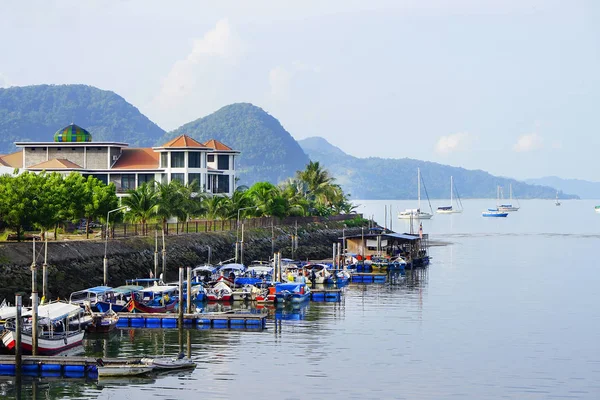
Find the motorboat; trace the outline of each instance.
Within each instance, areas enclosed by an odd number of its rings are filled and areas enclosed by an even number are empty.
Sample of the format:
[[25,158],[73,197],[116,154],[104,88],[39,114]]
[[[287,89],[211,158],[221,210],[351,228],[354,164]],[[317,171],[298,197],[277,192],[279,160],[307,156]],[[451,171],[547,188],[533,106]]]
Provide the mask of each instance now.
[[140,360],[143,364],[147,365],[152,366],[157,370],[172,370],[187,369],[191,369],[196,367],[196,363],[192,360],[185,357],[184,353],[180,353],[177,357],[145,357]]
[[98,377],[122,377],[142,375],[146,374],[150,372],[156,368],[152,365],[144,364],[123,363],[123,364],[112,363],[107,365],[105,364],[97,366]]
[[218,270],[215,266],[207,264],[199,266],[192,269],[192,280],[198,282],[205,284],[209,282],[215,281],[219,278]]
[[321,284],[326,283],[327,279],[329,278],[331,274],[328,270],[328,266],[324,264],[308,264],[303,267],[303,274],[310,283]]
[[230,286],[223,281],[219,281],[212,287],[206,289],[206,297],[208,301],[229,301],[233,298],[231,296],[232,294],[232,290]]
[[234,285],[237,278],[243,275],[247,268],[243,264],[235,263],[229,263],[223,265],[219,267],[218,272],[219,276],[217,280],[222,281],[229,284]]
[[482,212],[482,216],[485,217],[507,217],[508,213],[509,212],[503,211],[501,211],[497,208],[490,208],[485,211]]
[[118,322],[119,318],[118,314],[111,310],[104,313],[97,313],[92,315],[92,320],[90,324],[86,327],[86,332],[97,333],[106,333],[111,331],[115,329]]
[[259,285],[271,281],[274,268],[269,265],[250,265],[247,269],[243,274],[235,278],[235,282],[236,286],[253,285]]
[[233,290],[231,294],[231,299],[234,301],[255,301],[258,295],[261,294],[261,290],[255,286],[251,284],[247,284],[238,289]]
[[[79,324],[76,330],[68,328],[74,326],[73,322],[80,320],[83,316],[84,311],[79,305],[62,302],[56,302],[38,306],[38,349],[37,351],[39,355],[51,355],[81,344],[84,336],[84,331]],[[21,348],[25,352],[32,352],[32,337],[31,310],[23,312],[22,319]],[[2,345],[10,351],[14,351],[16,338],[16,320],[13,318],[6,321],[4,333],[2,335]]]
[[286,283],[281,283],[275,286],[275,295],[277,303],[291,303],[298,304],[309,300],[310,296],[310,290],[309,286],[305,283],[299,282],[288,282]]
[[96,309],[97,311],[96,305],[98,301],[103,301],[107,298],[109,294],[113,289],[112,287],[104,286],[98,286],[89,288],[71,293],[69,300],[69,303],[78,305],[82,307],[89,305],[92,309],[92,310]]

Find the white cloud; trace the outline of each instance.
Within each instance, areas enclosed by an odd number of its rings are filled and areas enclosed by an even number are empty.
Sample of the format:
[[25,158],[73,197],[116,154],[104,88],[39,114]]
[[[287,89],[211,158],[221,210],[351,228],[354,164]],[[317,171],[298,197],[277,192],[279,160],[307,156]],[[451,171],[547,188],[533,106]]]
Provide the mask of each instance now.
[[[198,107],[191,109],[191,103],[198,105],[199,96],[208,97],[220,93],[222,85],[228,81],[226,76],[237,64],[244,52],[244,46],[241,40],[227,19],[221,19],[216,24],[214,28],[207,32],[200,38],[194,39],[191,51],[186,57],[175,62],[163,81],[158,95],[154,98],[150,107],[159,114],[172,119],[166,124],[171,124],[178,120],[200,117]],[[189,111],[190,115],[182,116]]]
[[467,150],[469,143],[471,140],[471,134],[464,132],[461,132],[449,135],[440,137],[437,141],[435,151],[439,154],[448,154],[457,151],[462,151]]
[[535,150],[543,148],[543,140],[541,136],[534,132],[534,133],[524,135],[520,136],[516,143],[513,147],[514,151],[519,152],[526,152]]

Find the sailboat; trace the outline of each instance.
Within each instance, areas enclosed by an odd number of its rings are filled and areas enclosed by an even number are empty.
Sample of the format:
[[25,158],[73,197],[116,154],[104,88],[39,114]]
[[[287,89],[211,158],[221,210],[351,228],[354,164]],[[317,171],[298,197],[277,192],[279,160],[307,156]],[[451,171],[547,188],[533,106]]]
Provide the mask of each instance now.
[[556,197],[555,204],[556,206],[560,206],[561,204],[561,203],[558,198],[558,190],[556,193]]
[[451,175],[450,184],[450,206],[442,206],[437,208],[436,212],[441,214],[462,213],[463,209],[462,204],[459,197],[457,195],[458,199],[458,203],[461,207],[458,209],[454,209],[453,206],[453,193],[454,191],[453,178]]
[[514,211],[518,211],[520,207],[518,206],[513,206],[512,203],[512,185],[511,183],[509,187],[510,199],[510,203],[506,204],[501,204],[497,207],[499,211],[508,212]]
[[[407,209],[404,211],[398,213],[398,219],[431,219],[434,214],[421,211],[421,204],[420,187],[421,181],[420,172],[420,168],[417,169],[418,175],[418,209]],[[430,207],[431,210],[431,204]]]
[[[489,208],[485,211],[482,212],[482,216],[485,217],[506,217],[508,216],[508,212],[499,210],[499,207],[495,208]],[[500,195],[500,186],[498,186],[497,189],[497,202],[499,201]]]

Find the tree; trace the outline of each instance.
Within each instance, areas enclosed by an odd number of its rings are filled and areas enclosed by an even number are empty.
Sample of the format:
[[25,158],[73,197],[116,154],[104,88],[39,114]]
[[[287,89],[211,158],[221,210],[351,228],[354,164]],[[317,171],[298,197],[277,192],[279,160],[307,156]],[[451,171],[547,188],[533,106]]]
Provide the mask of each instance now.
[[184,209],[184,202],[185,198],[183,194],[183,186],[178,180],[173,180],[166,184],[156,183],[157,202],[156,213],[162,222],[163,231],[167,234],[166,225],[168,219],[174,216],[180,216],[186,213]]
[[128,206],[129,210],[126,214],[126,219],[133,221],[140,221],[142,225],[142,232],[145,236],[147,233],[147,222],[156,215],[156,210],[158,206],[158,195],[154,183],[144,183],[135,190],[130,190],[127,192],[128,196],[122,198],[122,206]]
[[4,175],[0,177],[0,214],[5,224],[16,231],[18,240],[20,240],[23,227],[31,226],[35,217],[35,207],[37,203],[36,193],[40,190],[39,182],[37,174],[26,172],[16,176]]
[[118,207],[118,199],[116,195],[116,189],[114,184],[104,185],[103,182],[92,176],[88,176],[85,182],[85,193],[84,214],[86,217],[86,237],[89,238],[89,227],[90,221],[97,219],[103,220],[110,210],[112,210]]

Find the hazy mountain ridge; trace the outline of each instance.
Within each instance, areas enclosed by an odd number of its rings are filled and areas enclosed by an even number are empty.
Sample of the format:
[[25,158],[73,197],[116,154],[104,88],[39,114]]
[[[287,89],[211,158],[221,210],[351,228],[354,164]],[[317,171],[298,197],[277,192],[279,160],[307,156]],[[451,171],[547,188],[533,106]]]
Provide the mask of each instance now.
[[136,108],[120,96],[112,92],[85,85],[33,85],[35,86],[13,87],[4,89],[0,88],[0,153],[7,153],[15,150],[14,141],[52,141],[55,132],[71,123],[77,124],[90,132],[94,141],[117,141],[129,143],[133,147],[150,146],[165,134],[164,130],[151,121]]
[[[513,179],[494,176],[482,170],[471,170],[407,158],[399,159],[387,159],[374,157],[358,158],[345,153],[322,138],[309,138],[298,141],[312,160],[321,162],[332,174],[340,185],[356,199],[417,199],[417,168],[421,168],[421,173],[424,184],[421,189],[421,196],[424,200],[428,194],[429,198],[446,199],[450,197],[450,176],[453,176],[456,189],[462,198],[495,198],[498,185],[503,186],[505,199],[509,196],[509,185],[512,185],[514,197],[523,199],[530,198],[554,198],[557,190],[548,186],[532,185]],[[559,198],[578,198],[574,195],[559,193]]]
[[554,187],[559,190],[570,193],[574,193],[583,199],[600,199],[600,182],[596,182],[577,179],[565,179],[554,176],[548,176],[546,177],[531,179],[526,179],[525,182],[532,184],[544,185]]

